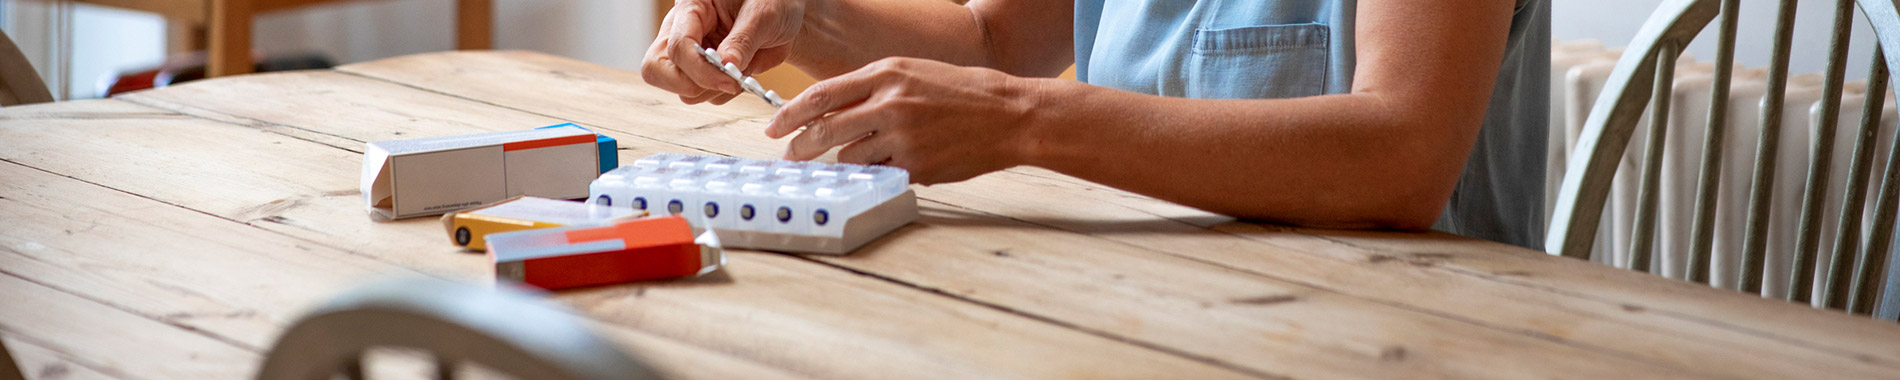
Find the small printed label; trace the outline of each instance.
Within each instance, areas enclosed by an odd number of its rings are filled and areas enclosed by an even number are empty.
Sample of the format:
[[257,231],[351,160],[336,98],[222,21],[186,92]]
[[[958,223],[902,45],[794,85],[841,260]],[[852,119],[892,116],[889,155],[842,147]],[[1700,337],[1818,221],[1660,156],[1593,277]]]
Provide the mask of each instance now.
[[522,281],[525,277],[525,270],[524,263],[520,261],[502,262],[495,265],[497,279],[505,279],[517,281]]
[[468,202],[451,204],[447,204],[425,207],[423,211],[429,212],[461,209],[480,205],[484,203],[479,201],[475,202]]

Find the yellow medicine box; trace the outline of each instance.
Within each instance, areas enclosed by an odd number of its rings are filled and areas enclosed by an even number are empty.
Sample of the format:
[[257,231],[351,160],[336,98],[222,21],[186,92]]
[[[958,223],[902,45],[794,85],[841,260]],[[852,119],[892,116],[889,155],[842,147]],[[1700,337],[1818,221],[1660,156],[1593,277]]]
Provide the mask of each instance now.
[[584,203],[533,197],[517,197],[494,205],[447,214],[441,219],[452,242],[458,246],[473,250],[486,250],[484,239],[488,234],[495,233],[588,224],[602,224],[647,216],[646,211],[590,205]]

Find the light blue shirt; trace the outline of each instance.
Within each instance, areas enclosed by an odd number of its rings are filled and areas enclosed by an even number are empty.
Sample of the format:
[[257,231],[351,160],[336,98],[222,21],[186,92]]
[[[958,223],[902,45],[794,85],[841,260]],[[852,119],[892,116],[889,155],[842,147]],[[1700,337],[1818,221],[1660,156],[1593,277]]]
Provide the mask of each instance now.
[[[1091,84],[1156,95],[1193,98],[1286,98],[1350,92],[1355,64],[1354,23],[1356,0],[1076,0],[1075,45],[1078,79]],[[1543,232],[1542,204],[1549,82],[1549,13],[1547,0],[1518,0],[1506,49],[1481,132],[1458,184],[1435,228],[1448,232],[1542,250]]]

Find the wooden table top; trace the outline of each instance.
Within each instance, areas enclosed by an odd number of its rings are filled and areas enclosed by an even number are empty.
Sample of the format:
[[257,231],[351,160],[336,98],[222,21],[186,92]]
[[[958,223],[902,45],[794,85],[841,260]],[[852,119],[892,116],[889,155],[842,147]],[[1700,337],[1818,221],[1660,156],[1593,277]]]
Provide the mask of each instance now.
[[[922,218],[849,256],[795,255],[734,250],[724,271],[697,279],[590,288],[551,295],[595,321],[594,328],[678,378],[1900,378],[1900,326],[1445,234],[1310,230],[1246,223],[1034,168],[1017,168],[954,184],[918,188]],[[0,334],[31,378],[243,378],[251,375],[277,334],[310,306],[366,280],[397,273],[490,283],[487,258],[452,247],[434,217],[372,223],[357,192],[364,142],[524,129],[572,121],[619,139],[622,162],[661,151],[774,158],[784,146],[761,133],[770,108],[747,96],[725,106],[684,106],[672,95],[644,85],[637,73],[529,52],[453,52],[408,56],[317,71],[231,77],[95,100],[0,109],[0,310]]]

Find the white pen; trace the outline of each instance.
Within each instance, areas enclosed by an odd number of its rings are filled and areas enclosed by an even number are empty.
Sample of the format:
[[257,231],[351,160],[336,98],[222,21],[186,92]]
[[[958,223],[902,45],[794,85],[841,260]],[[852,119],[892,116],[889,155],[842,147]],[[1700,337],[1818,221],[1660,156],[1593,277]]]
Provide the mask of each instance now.
[[764,89],[755,78],[743,75],[733,63],[722,63],[721,59],[714,49],[701,47],[695,43],[693,47],[709,63],[717,67],[724,73],[740,83],[742,89],[760,97],[767,103],[775,108],[784,106],[784,101],[773,91]]

